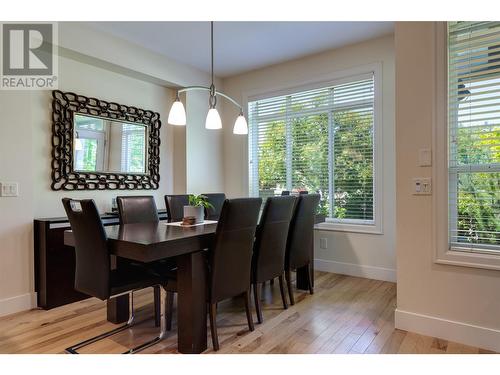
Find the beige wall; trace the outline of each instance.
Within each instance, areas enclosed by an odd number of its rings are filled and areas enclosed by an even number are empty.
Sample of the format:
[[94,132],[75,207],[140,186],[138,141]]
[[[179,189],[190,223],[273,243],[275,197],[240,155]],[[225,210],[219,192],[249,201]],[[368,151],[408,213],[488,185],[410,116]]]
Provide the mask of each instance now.
[[[433,228],[438,224],[433,221],[433,200],[431,196],[413,196],[411,192],[411,178],[416,177],[431,177],[437,164],[435,159],[434,167],[417,167],[418,149],[431,148],[433,144],[433,127],[436,110],[436,86],[435,23],[416,23],[398,22],[396,26],[395,38],[396,54],[396,135],[397,185],[397,265],[398,285],[396,323],[398,327],[500,351],[500,271],[435,264],[433,258],[436,243],[433,238]],[[446,220],[446,216],[441,211],[435,217]],[[443,122],[435,126],[446,126]],[[440,180],[446,179],[444,174]]]
[[[308,83],[326,80],[334,73],[374,63],[382,63],[382,78],[383,100],[382,106],[383,160],[383,235],[322,231],[317,231],[315,251],[318,268],[327,270],[392,280],[395,280],[395,197],[394,94],[394,42],[393,35],[381,38],[272,66],[222,80],[224,91],[246,106],[246,96],[264,94],[281,89],[297,87]],[[232,125],[238,113],[236,108],[230,105],[224,105],[224,164],[226,193],[230,196],[248,196],[248,154],[247,137],[232,135]],[[318,242],[321,237],[327,238],[328,250],[319,249]]]
[[[206,96],[191,94],[186,96],[188,128],[173,128],[167,124],[168,111],[173,99],[173,91],[167,87],[174,85],[207,84],[210,78],[209,74],[178,63],[116,38],[90,30],[79,24],[62,23],[59,29],[61,49],[59,59],[59,89],[158,111],[162,120],[160,158],[160,189],[148,192],[154,195],[159,208],[165,207],[163,195],[169,193],[184,193],[188,187],[199,189],[202,182],[212,190],[223,190],[222,153],[213,151],[222,149],[222,132],[215,132],[200,135],[196,130],[204,126],[204,117],[199,114],[206,111]],[[19,182],[19,197],[13,198],[0,197],[0,315],[27,309],[34,306],[33,219],[37,217],[64,216],[61,197],[93,198],[102,212],[110,209],[112,198],[119,194],[145,194],[141,192],[88,191],[84,192],[55,192],[50,190],[51,114],[51,94],[47,91],[18,92],[0,91],[0,182]],[[211,173],[199,174],[194,166],[209,164]],[[201,111],[201,96],[205,105]]]

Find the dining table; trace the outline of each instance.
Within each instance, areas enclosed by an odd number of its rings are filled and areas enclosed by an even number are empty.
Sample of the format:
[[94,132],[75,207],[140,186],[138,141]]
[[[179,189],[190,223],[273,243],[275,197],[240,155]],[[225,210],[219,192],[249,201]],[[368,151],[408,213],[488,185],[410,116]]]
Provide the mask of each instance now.
[[[164,221],[156,223],[127,224],[106,226],[105,231],[107,236],[108,246],[111,255],[143,263],[147,263],[175,257],[177,264],[177,328],[178,352],[188,354],[201,353],[207,349],[207,275],[206,250],[210,248],[215,238],[216,223],[187,226],[173,225]],[[116,297],[114,303],[108,303],[108,317],[111,309],[125,321],[128,316],[128,300],[127,296]],[[297,288],[307,290],[307,271],[299,269],[297,273]],[[64,241],[65,245],[74,247],[75,243],[73,234],[71,230],[65,230],[64,235]]]

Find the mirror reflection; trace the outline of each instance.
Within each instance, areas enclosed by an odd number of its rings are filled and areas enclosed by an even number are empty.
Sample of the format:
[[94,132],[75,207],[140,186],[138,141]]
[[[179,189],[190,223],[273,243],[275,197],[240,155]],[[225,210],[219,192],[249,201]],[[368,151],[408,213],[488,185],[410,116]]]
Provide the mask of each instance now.
[[78,114],[74,114],[74,123],[73,165],[75,171],[83,172],[124,173],[146,173],[147,163],[147,126],[142,124],[130,123]]

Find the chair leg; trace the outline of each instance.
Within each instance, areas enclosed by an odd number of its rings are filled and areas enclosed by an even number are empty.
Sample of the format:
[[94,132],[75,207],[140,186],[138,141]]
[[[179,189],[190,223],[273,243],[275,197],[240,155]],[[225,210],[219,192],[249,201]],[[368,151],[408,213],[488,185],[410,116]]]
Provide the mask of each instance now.
[[219,349],[219,345],[217,331],[216,318],[217,306],[214,302],[209,305],[209,312],[210,324],[211,332],[213,347],[214,351],[218,351]]
[[271,286],[274,285],[274,278],[270,280],[270,284]]
[[254,324],[251,310],[250,293],[250,287],[249,290],[244,293],[245,305],[246,312],[249,329],[250,331],[254,331]]
[[154,293],[154,311],[155,327],[160,327],[161,312],[161,308],[160,303],[161,305],[160,290],[160,286],[155,286],[153,287]]
[[309,291],[311,295],[314,294],[314,291],[312,283],[312,278],[311,265],[310,263],[307,267],[307,279]]
[[263,319],[261,305],[260,298],[261,300],[261,293],[260,295],[261,289],[259,283],[254,283],[253,286],[254,296],[255,306],[257,317],[257,319],[258,323],[262,323]]
[[291,271],[292,270],[289,269],[285,270],[285,277],[290,300],[290,304],[293,305],[295,304],[291,280]]
[[174,300],[174,292],[168,291],[167,290],[167,294],[165,302],[165,310],[166,318],[165,316],[166,322],[166,331],[170,331],[172,327],[173,308]]
[[[127,323],[120,327],[114,329],[110,331],[99,335],[81,342],[77,344],[65,349],[67,353],[74,354],[78,354],[77,350],[81,348],[96,342],[132,327],[134,323],[134,313],[133,292],[129,292],[129,318]],[[163,340],[166,336],[165,323],[160,323],[160,332],[158,336],[153,339],[134,348],[130,349],[122,354],[134,354],[139,352]],[[162,300],[162,303],[160,303],[162,320],[160,318],[160,322],[162,322],[164,313],[163,308],[164,304]],[[165,299],[165,294],[160,290],[160,300]]]
[[280,292],[282,299],[284,309],[287,309],[288,307],[286,296],[284,288],[284,280],[283,275],[282,273],[279,277],[279,282]]

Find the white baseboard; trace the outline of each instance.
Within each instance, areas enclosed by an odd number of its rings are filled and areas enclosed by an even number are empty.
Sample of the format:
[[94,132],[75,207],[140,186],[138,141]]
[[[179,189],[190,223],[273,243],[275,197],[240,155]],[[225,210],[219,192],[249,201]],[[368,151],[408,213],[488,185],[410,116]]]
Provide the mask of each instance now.
[[386,268],[371,266],[348,263],[319,259],[314,259],[314,266],[316,270],[327,272],[342,274],[353,276],[385,281],[396,282],[396,270]]
[[493,329],[431,316],[396,309],[395,314],[395,327],[404,330],[435,337],[493,351],[500,352],[500,330]]
[[37,293],[27,293],[22,295],[11,297],[0,300],[0,316],[4,316],[18,312],[29,310],[35,308],[37,305]]

